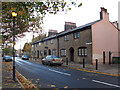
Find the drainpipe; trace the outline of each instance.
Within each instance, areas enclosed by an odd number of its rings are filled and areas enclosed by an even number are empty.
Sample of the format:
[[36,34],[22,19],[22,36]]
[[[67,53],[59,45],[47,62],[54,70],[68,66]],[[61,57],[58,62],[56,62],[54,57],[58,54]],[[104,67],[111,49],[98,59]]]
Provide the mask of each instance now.
[[59,58],[59,37],[57,37],[57,48],[58,54],[57,52]]

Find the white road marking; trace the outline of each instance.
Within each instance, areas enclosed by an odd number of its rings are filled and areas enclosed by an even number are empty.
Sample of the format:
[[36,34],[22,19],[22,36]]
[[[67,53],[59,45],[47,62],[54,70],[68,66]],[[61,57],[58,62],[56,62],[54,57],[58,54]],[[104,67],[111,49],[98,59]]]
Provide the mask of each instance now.
[[120,88],[120,86],[108,83],[95,80],[91,80],[94,82],[95,82],[107,85],[111,86],[118,87]]
[[71,76],[71,74],[60,72],[55,70],[49,69],[51,71],[58,73],[65,75]]

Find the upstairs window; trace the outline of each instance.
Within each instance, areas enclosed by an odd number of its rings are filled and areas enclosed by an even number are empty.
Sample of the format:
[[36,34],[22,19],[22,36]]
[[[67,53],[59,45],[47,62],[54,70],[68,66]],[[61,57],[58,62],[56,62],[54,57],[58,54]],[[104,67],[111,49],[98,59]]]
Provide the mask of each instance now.
[[74,38],[75,39],[80,37],[80,33],[78,32],[76,32],[73,34]]
[[48,45],[48,39],[46,42],[46,45]]
[[87,48],[85,47],[79,47],[78,50],[78,56],[87,56]]
[[41,43],[39,43],[39,46],[41,46]]
[[50,43],[53,44],[53,39],[51,39]]
[[69,35],[65,35],[64,38],[65,41],[68,41],[69,39]]
[[66,56],[66,50],[65,49],[61,49],[61,56]]

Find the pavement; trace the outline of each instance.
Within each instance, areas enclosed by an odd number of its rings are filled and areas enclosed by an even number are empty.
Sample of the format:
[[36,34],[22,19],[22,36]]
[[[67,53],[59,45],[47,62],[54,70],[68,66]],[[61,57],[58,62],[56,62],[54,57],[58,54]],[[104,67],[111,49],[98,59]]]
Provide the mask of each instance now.
[[[96,63],[92,64],[85,64],[85,68],[83,68],[83,64],[81,64],[73,62],[68,62],[68,64],[67,66],[65,61],[64,64],[61,66],[66,67],[79,70],[89,72],[102,74],[115,76],[119,77],[120,75],[120,68],[119,64],[101,64],[103,63],[99,64],[98,63],[98,68],[96,71]],[[30,59],[29,61],[39,64],[41,64],[41,60],[39,59]]]
[[0,90],[2,87],[2,62],[0,58]]
[[2,82],[1,87],[3,89],[14,89],[12,88],[16,89],[21,88],[21,85],[17,82],[19,81],[14,81],[12,75],[12,73],[9,67],[8,68],[8,63],[10,62],[2,62],[2,59],[0,59],[1,64],[0,62],[1,66],[2,64],[2,70],[0,68],[0,71],[2,71],[2,76],[1,74],[0,74],[2,78]]

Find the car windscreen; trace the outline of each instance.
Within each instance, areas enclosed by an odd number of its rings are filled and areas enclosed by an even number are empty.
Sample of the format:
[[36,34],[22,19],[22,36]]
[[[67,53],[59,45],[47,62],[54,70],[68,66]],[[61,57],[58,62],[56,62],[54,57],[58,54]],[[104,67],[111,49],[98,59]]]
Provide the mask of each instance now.
[[26,55],[24,55],[24,57],[29,57]]
[[9,56],[7,56],[4,58],[11,59],[13,58]]
[[60,58],[58,57],[54,55],[53,54],[52,58]]

